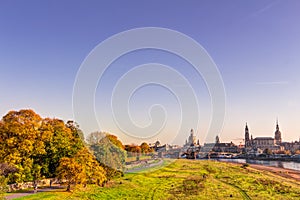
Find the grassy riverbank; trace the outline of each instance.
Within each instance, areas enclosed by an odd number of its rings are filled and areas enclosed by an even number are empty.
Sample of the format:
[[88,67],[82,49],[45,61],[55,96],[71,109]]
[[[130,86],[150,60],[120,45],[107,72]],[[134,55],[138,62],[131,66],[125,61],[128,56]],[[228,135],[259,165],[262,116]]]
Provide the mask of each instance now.
[[166,161],[165,166],[159,169],[153,170],[146,170],[141,173],[127,173],[124,177],[116,179],[103,188],[92,186],[83,189],[79,189],[72,193],[62,192],[64,191],[38,193],[38,194],[28,196],[18,199],[112,199],[260,199],[298,199],[300,195],[300,184],[295,180],[282,177],[275,174],[261,171],[250,166],[243,168],[240,165],[211,161],[178,160],[174,162]]

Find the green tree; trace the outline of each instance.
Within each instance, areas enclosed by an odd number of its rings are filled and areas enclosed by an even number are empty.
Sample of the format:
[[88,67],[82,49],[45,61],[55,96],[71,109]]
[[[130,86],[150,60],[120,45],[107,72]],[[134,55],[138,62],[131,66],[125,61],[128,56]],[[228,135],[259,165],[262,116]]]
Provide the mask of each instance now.
[[101,165],[105,170],[107,179],[109,180],[114,176],[118,175],[122,175],[122,172],[124,168],[126,156],[126,151],[124,151],[122,143],[119,141],[117,137],[107,133],[103,132],[95,132],[90,134],[88,138],[88,143],[89,141],[90,148],[93,152],[96,158],[100,163]]
[[12,173],[14,173],[18,171],[16,167],[13,166],[6,163],[0,163],[0,200],[3,196],[3,193],[6,192],[7,188],[7,176]]
[[66,125],[71,131],[74,138],[74,142],[77,146],[78,149],[82,148],[85,140],[83,132],[80,128],[78,124],[72,120],[68,120],[70,121],[67,121]]
[[51,119],[47,118],[43,120],[41,128],[41,134],[45,136],[44,140],[45,144],[45,148],[46,154],[40,159],[44,164],[42,170],[43,174],[47,177],[55,177],[55,171],[59,164],[60,159],[64,157],[73,157],[84,145],[79,135],[77,127],[70,126],[70,124],[65,124],[62,120],[56,119]]

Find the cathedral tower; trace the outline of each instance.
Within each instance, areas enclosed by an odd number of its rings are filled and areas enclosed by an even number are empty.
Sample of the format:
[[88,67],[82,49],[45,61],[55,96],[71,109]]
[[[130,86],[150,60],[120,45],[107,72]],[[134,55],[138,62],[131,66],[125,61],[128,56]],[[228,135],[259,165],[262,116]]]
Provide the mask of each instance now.
[[245,148],[247,148],[251,147],[251,143],[250,139],[249,130],[246,122],[245,133]]
[[188,139],[188,144],[193,146],[196,145],[196,136],[194,135],[194,131],[195,130],[191,129],[189,138]]
[[280,145],[282,141],[281,134],[280,130],[279,129],[278,120],[276,120],[276,124],[275,139],[275,143],[278,145]]

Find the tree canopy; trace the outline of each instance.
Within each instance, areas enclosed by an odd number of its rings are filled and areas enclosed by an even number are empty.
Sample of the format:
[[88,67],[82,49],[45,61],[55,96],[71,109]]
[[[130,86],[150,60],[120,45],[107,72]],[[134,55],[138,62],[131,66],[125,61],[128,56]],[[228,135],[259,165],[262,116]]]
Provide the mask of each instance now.
[[15,166],[19,171],[14,173],[9,177],[9,182],[19,182],[31,180],[33,179],[33,173],[34,158],[41,156],[46,153],[45,148],[45,144],[39,130],[41,126],[42,122],[42,118],[37,114],[31,110],[22,110],[18,111],[11,111],[6,115],[2,119],[0,126],[1,142],[0,140],[0,162],[4,163],[8,163]]
[[[122,165],[125,161],[126,154],[122,143],[113,135],[104,133],[92,135],[90,139],[94,138],[94,141],[90,140],[90,144],[85,144],[83,134],[76,122],[70,120],[66,123],[62,120],[54,118],[42,118],[32,110],[21,110],[19,111],[10,111],[0,120],[0,174],[1,182],[15,183],[17,182],[34,181],[44,178],[50,178],[57,177],[67,181],[68,189],[74,184],[94,184],[101,185],[108,179],[115,175],[117,171],[122,169]],[[92,154],[89,150],[88,146],[93,150]]]
[[96,158],[105,169],[107,173],[107,178],[109,179],[114,176],[121,173],[121,175],[124,168],[126,156],[126,152],[122,143],[118,139],[117,137],[108,133],[104,132],[94,132],[89,135],[88,139],[88,143]]

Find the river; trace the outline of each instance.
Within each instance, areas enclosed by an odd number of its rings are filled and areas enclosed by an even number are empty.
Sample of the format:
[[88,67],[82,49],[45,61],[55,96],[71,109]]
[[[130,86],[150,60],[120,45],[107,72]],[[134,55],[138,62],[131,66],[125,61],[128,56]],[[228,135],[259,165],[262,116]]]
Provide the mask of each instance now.
[[300,163],[295,162],[279,161],[273,161],[259,160],[241,159],[218,159],[216,160],[222,161],[238,163],[242,163],[257,164],[262,165],[275,167],[289,169],[300,171]]

